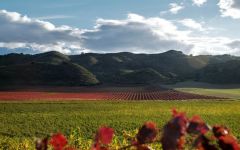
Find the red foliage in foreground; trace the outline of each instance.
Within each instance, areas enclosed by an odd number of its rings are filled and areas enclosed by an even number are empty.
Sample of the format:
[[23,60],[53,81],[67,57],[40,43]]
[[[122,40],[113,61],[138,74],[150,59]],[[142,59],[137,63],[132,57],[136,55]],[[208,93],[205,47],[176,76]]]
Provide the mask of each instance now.
[[157,139],[156,138],[158,132],[157,125],[153,122],[146,122],[139,130],[139,131],[136,137],[137,141],[137,144],[141,144],[139,145],[153,142]]
[[111,143],[114,135],[114,130],[111,128],[105,127],[101,127],[98,131],[95,138],[95,142],[92,147],[92,150],[105,150],[109,149],[104,145],[107,145]]
[[[136,150],[151,150],[148,144],[159,142],[162,144],[163,150],[181,150],[187,147],[194,148],[200,150],[216,150],[220,149],[225,150],[240,150],[240,146],[236,138],[231,134],[229,129],[223,126],[218,126],[218,125],[211,127],[206,124],[199,116],[195,116],[190,119],[182,112],[177,112],[174,108],[172,119],[166,124],[162,130],[162,134],[158,137],[159,130],[154,122],[146,122],[139,130],[134,140],[127,146],[118,149],[123,150],[128,149],[134,146]],[[110,147],[114,134],[114,129],[107,127],[101,127],[96,134],[94,142],[92,146],[91,150],[110,150],[115,148]],[[36,150],[48,150],[48,144],[52,145],[54,150],[76,150],[76,149],[67,145],[67,140],[65,136],[60,133],[52,135],[49,141],[47,138],[36,142]],[[193,140],[192,145],[186,144],[187,135]]]
[[218,140],[218,145],[219,143],[220,148],[225,149],[239,149],[239,145],[236,138],[232,135],[230,133],[229,129],[225,128],[227,127],[221,126],[214,126],[213,128],[213,132],[215,136]]
[[168,149],[173,150],[178,149],[182,149],[184,148],[185,140],[185,135],[187,130],[188,124],[188,119],[185,114],[186,113],[178,112],[174,109],[173,112],[173,118],[164,126],[162,139],[161,140],[163,149]]
[[65,136],[60,133],[59,133],[52,135],[51,140],[48,142],[53,146],[54,150],[63,150],[63,149],[67,144],[67,140]]

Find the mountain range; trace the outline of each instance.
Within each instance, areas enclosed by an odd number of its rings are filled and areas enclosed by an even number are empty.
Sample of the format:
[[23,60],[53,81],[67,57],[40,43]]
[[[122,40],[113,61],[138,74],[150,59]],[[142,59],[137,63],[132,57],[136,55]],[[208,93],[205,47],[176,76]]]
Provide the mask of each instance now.
[[13,53],[5,55],[0,55],[0,86],[23,85],[52,85],[56,86],[60,85],[67,86],[86,86],[102,84],[116,84],[127,85],[131,84],[136,85],[141,84],[172,83],[189,80],[213,83],[224,84],[240,83],[240,57],[228,55],[217,55],[213,56],[209,55],[201,55],[197,56],[187,55],[179,51],[171,50],[166,52],[157,54],[136,54],[127,52],[102,54],[94,53],[85,53],[77,55],[67,55],[54,51],[37,54],[21,54]]

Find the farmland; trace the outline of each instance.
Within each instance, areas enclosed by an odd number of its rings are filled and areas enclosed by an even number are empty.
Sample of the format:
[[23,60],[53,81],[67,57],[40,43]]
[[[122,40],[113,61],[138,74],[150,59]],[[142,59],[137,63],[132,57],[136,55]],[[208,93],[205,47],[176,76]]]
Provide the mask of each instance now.
[[58,132],[62,132],[70,138],[75,131],[81,138],[80,143],[87,143],[86,148],[91,144],[91,140],[98,127],[102,125],[106,125],[115,129],[116,137],[121,140],[123,137],[123,131],[133,132],[146,121],[153,121],[157,123],[160,129],[171,117],[171,109],[174,108],[187,113],[190,117],[194,115],[200,115],[209,125],[220,124],[227,125],[240,140],[240,135],[238,131],[240,130],[239,124],[240,116],[240,101],[229,99],[215,95],[204,95],[204,93],[193,93],[186,91],[181,91],[177,89],[164,88],[159,86],[139,86],[109,87],[53,87],[21,88],[13,90],[5,89],[0,92],[0,119],[3,120],[0,124],[0,147],[13,146],[12,149],[16,149],[16,146],[21,145],[24,141],[33,147],[33,142],[36,137],[44,137],[52,133]]
[[183,83],[178,83],[174,85],[168,85],[165,87],[170,88],[176,90],[176,91],[189,93],[202,95],[215,96],[228,98],[235,99],[240,99],[240,85],[238,84],[229,85],[213,84],[197,82],[181,82]]
[[240,99],[240,90],[239,88],[231,89],[215,89],[199,88],[176,88],[176,90],[183,92],[191,93],[196,94],[204,95],[215,96],[225,97],[237,99]]
[[184,92],[180,92],[173,90],[168,90],[166,91],[146,92],[98,92],[78,93],[61,93],[41,92],[0,92],[0,100],[10,100],[8,101],[17,100],[24,100],[22,101],[31,100],[41,100],[39,99],[46,100],[69,100],[67,99],[76,100],[181,100],[202,99],[222,99],[221,97],[211,96],[206,96],[198,94],[193,94]]
[[223,99],[226,97],[214,96],[207,96],[203,94],[191,93],[186,92],[182,91],[179,91],[172,89],[163,88],[159,86],[142,86],[134,87],[128,86],[130,87],[105,87],[103,88],[99,87],[92,88],[84,87],[72,89],[67,88],[49,89],[49,87],[33,90],[34,89],[26,90],[18,90],[14,91],[12,90],[0,91],[0,100],[8,100],[6,101],[20,100],[24,101],[29,100],[86,100],[183,100],[206,99]]
[[190,116],[197,114],[201,116],[207,122],[212,125],[215,124],[223,124],[228,126],[239,139],[240,137],[239,131],[240,129],[239,125],[240,115],[240,101],[64,101],[52,102],[46,101],[42,102],[38,101],[30,102],[29,101],[21,102],[17,101],[13,102],[6,102],[2,101],[0,107],[0,119],[4,121],[0,121],[0,137],[3,139],[9,138],[12,140],[18,140],[22,138],[27,139],[33,139],[33,137],[43,137],[50,133],[59,131],[69,135],[72,129],[80,128],[80,131],[84,138],[88,139],[92,138],[95,131],[101,125],[108,125],[116,130],[116,135],[121,136],[123,130],[132,131],[140,126],[143,122],[151,120],[157,123],[161,128],[171,116],[170,110],[173,108],[177,108],[178,110],[185,111]]

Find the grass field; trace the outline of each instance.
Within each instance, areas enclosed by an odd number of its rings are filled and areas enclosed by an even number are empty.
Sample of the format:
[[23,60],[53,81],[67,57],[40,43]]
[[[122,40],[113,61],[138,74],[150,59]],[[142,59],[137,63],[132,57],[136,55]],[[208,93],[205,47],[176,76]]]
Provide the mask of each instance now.
[[121,136],[123,130],[131,131],[138,128],[146,121],[155,121],[159,126],[161,128],[171,116],[170,110],[173,108],[177,108],[178,110],[185,111],[190,116],[197,114],[201,116],[207,122],[211,125],[216,124],[222,124],[228,126],[239,139],[240,137],[240,125],[239,127],[240,119],[240,101],[135,101],[131,102],[123,101],[119,102],[107,101],[70,101],[66,102],[0,102],[0,138],[20,139],[23,138],[43,137],[50,133],[60,131],[67,135],[72,131],[70,130],[79,128],[84,138],[91,139],[97,128],[102,125],[107,125],[116,129],[116,135]]
[[184,92],[190,93],[203,95],[216,96],[229,98],[240,99],[240,88],[230,89],[215,89],[199,88],[174,88],[179,91]]
[[213,84],[205,83],[201,82],[185,81],[187,82],[182,82],[171,85],[165,85],[165,87],[179,91],[184,92],[195,94],[205,95],[212,96],[223,97],[233,99],[240,99],[240,85],[238,84],[229,85]]

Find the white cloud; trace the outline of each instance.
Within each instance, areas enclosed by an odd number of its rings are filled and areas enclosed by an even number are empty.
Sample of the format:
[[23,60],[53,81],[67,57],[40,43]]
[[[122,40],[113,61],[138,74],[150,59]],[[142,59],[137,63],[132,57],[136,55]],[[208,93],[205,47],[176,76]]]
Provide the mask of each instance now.
[[46,44],[50,43],[63,42],[67,42],[78,41],[79,39],[78,37],[74,36],[74,30],[69,27],[69,30],[65,27],[56,27],[52,24],[48,22],[37,20],[31,19],[26,16],[22,16],[21,14],[14,12],[9,12],[4,10],[0,10],[0,21],[1,25],[0,32],[0,41],[3,42],[29,43]]
[[231,42],[226,44],[229,48],[233,49],[238,50],[240,51],[240,40],[235,40],[231,41]]
[[234,2],[232,6],[234,8],[240,9],[240,1],[234,0]]
[[53,50],[55,49],[61,52],[68,53],[72,52],[70,50],[66,50],[67,48],[61,45],[74,45],[79,43],[80,39],[79,29],[74,29],[70,27],[66,26],[62,26],[58,27],[49,22],[43,21],[36,19],[32,19],[26,16],[24,16],[16,12],[9,12],[5,10],[0,10],[0,22],[1,26],[0,31],[0,43],[1,41],[0,47],[16,48],[17,47],[26,47],[34,49],[42,49],[39,51],[45,51],[46,49]]
[[[193,36],[188,38],[189,42],[193,44],[195,46],[194,49],[193,49],[189,52],[194,55],[202,55],[207,54],[216,55],[231,54],[235,54],[235,51],[232,50],[225,44],[231,41],[232,40],[226,37],[218,37],[202,36],[198,35],[200,36]],[[240,50],[239,53],[238,55],[240,55]]]
[[[171,21],[161,18],[157,17],[151,18],[145,18],[136,14],[129,14],[127,19],[123,20],[112,20],[98,19],[97,24],[94,30],[86,31],[83,35],[83,46],[88,49],[94,50],[97,52],[112,52],[125,51],[134,52],[157,53],[162,52],[167,50],[172,49],[180,50],[187,54],[199,55],[202,54],[212,54],[216,55],[227,54],[231,54],[240,55],[240,49],[238,53],[235,49],[231,49],[225,44],[231,42],[231,39],[226,37],[213,37],[202,34],[194,34],[195,32],[187,30],[181,30],[173,23],[176,21]],[[186,25],[197,30],[205,31],[207,30],[211,30],[209,26],[205,28],[199,23],[193,20],[185,20]],[[191,22],[191,26],[186,23]]]
[[[1,26],[0,31],[0,52],[1,54],[9,52],[17,52],[36,53],[54,50],[68,54],[75,54],[83,52],[118,52],[122,51],[148,53],[158,53],[173,49],[180,50],[187,54],[192,54],[196,55],[201,54],[233,54],[240,55],[240,50],[238,47],[237,42],[233,43],[233,41],[240,41],[239,39],[232,39],[225,37],[211,37],[200,33],[196,34],[195,30],[203,31],[209,27],[204,27],[199,23],[191,19],[173,21],[158,17],[154,17],[146,18],[137,14],[128,14],[128,18],[121,20],[97,19],[95,27],[91,30],[81,29],[74,29],[68,26],[63,26],[57,27],[49,22],[29,18],[18,13],[0,10],[0,22]],[[178,27],[179,23],[180,22],[189,28],[187,30],[183,30]]]
[[240,1],[238,0],[219,0],[218,6],[219,6],[221,14],[222,14],[222,17],[230,17],[234,19],[240,19]]
[[183,25],[189,28],[190,28],[200,31],[205,31],[206,30],[201,23],[198,22],[192,19],[188,18],[186,19],[180,20],[179,22]]
[[205,3],[208,1],[206,0],[192,0],[193,4],[199,7],[200,7]]
[[239,57],[240,53],[240,39],[237,39],[233,40],[225,45],[228,46],[228,47],[233,55],[238,55]]
[[129,14],[127,19],[123,20],[110,20],[98,19],[97,24],[94,30],[86,31],[82,34],[83,38],[82,40],[82,44],[85,48],[97,51],[112,52],[124,51],[135,52],[145,52],[156,53],[165,51],[171,49],[180,49],[184,51],[184,52],[188,52],[192,47],[192,45],[182,40],[190,33],[187,31],[179,31],[175,25],[171,22],[161,18],[145,18],[136,14]]
[[74,18],[74,16],[62,15],[53,15],[49,16],[44,16],[35,18],[35,19],[42,20],[49,20],[62,19]]
[[170,3],[169,6],[170,7],[169,12],[171,12],[173,14],[177,14],[180,10],[184,9],[184,6],[182,4],[180,5],[176,3]]

